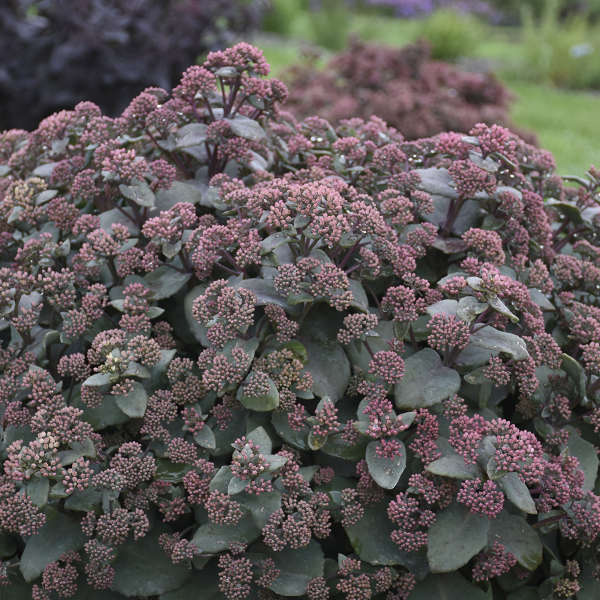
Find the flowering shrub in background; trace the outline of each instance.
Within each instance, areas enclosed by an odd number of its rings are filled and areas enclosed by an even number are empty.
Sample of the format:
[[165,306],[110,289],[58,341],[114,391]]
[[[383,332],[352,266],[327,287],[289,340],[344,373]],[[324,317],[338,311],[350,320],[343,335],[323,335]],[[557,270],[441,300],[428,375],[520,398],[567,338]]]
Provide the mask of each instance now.
[[132,97],[151,84],[171,88],[183,70],[205,52],[223,47],[233,42],[236,36],[256,30],[266,6],[262,0],[12,0],[0,3],[0,45],[3,61],[0,77],[0,129],[15,127],[34,129],[42,118],[59,109],[70,108],[82,100],[94,101],[107,113],[113,116],[120,114]]
[[58,598],[262,599],[287,597],[396,600],[596,597],[599,584],[600,506],[597,451],[600,422],[600,333],[597,169],[567,188],[555,174],[552,157],[499,126],[476,125],[467,137],[453,132],[409,142],[378,118],[345,120],[335,128],[318,116],[298,123],[278,106],[287,93],[280,81],[264,79],[269,67],[258,50],[242,43],[189,68],[172,92],[150,87],[132,100],[120,118],[108,118],[90,101],[44,119],[35,131],[9,130],[0,135],[0,361],[1,369],[0,580],[10,599],[54,600]]
[[315,113],[335,123],[348,118],[360,117],[366,119],[375,114],[400,131],[408,139],[415,139],[447,131],[466,132],[478,122],[509,124],[508,114],[509,92],[493,75],[467,72],[446,63],[430,60],[429,47],[423,42],[397,49],[365,43],[355,40],[346,51],[334,56],[322,71],[310,64],[294,66],[288,71],[286,80],[290,88],[289,110],[302,119]]

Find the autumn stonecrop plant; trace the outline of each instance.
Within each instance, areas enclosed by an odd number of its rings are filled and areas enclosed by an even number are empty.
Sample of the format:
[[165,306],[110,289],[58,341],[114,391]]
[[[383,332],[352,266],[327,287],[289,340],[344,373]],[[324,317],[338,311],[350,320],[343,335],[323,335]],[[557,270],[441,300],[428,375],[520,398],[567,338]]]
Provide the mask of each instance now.
[[258,49],[242,43],[189,68],[171,94],[153,87],[138,95],[119,119],[107,118],[89,101],[45,119],[34,132],[10,130],[0,136],[0,399],[2,428],[0,494],[0,591],[18,600],[157,598],[161,600],[279,598],[368,600],[594,598],[599,588],[600,498],[597,480],[600,419],[600,248],[597,244],[599,171],[593,170],[567,187],[555,174],[552,157],[498,126],[476,125],[468,136],[452,133],[409,142],[378,118],[345,120],[336,128],[317,116],[299,123],[278,108],[287,91],[279,81],[265,79],[269,69]]

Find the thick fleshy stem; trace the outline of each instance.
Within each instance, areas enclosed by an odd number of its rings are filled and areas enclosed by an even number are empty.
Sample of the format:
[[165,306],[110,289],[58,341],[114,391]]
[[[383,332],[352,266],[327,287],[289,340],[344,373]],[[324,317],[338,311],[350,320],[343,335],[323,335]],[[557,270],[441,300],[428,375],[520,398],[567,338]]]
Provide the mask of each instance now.
[[450,202],[446,218],[442,227],[440,233],[442,237],[448,237],[450,234],[453,225],[464,202],[464,197],[460,196],[457,198],[452,198]]

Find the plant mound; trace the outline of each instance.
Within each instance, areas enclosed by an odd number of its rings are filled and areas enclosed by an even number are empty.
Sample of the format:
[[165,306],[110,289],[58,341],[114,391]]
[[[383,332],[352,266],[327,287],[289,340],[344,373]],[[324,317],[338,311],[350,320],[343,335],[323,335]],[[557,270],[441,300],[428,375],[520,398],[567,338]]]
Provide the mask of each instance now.
[[421,600],[444,597],[453,600],[596,597],[599,585],[600,501],[597,478],[600,419],[600,262],[597,169],[567,188],[555,174],[552,157],[497,126],[477,125],[468,137],[455,133],[409,142],[379,119],[344,121],[336,128],[317,116],[298,123],[277,108],[287,93],[280,81],[264,79],[269,67],[258,50],[242,43],[189,68],[171,94],[153,87],[133,99],[120,118],[108,118],[90,101],[47,118],[31,133],[13,129],[0,135],[0,463],[0,581],[11,600],[158,598],[162,600],[272,598]]
[[[430,59],[430,47],[424,41],[398,49],[354,40],[348,49],[334,56],[323,69],[318,69],[310,58],[306,63],[293,66],[288,71],[285,78],[290,90],[290,97],[287,108],[300,119],[316,114],[335,124],[344,119],[358,117],[366,119],[376,115],[401,132],[406,139],[417,139],[448,131],[468,132],[476,123],[511,125],[507,112],[511,97],[508,91],[492,74],[467,72],[454,65]],[[532,134],[526,134],[529,141],[533,140]]]
[[113,116],[120,114],[132,98],[147,86],[154,85],[170,88],[176,83],[182,71],[205,52],[227,46],[240,36],[256,29],[264,11],[265,4],[260,0],[8,0],[0,4],[0,49],[3,57],[0,78],[0,129],[18,128],[35,129],[42,118],[60,109],[73,107],[79,100],[94,101],[104,112]]

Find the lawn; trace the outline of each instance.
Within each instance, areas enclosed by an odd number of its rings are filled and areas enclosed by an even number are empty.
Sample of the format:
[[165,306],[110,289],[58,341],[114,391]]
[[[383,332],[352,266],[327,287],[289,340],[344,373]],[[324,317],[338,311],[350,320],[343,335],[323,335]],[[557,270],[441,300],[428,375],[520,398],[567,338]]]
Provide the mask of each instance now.
[[592,164],[600,165],[600,95],[594,93],[566,91],[524,82],[509,81],[505,83],[517,97],[510,113],[516,125],[535,131],[538,136],[540,145],[553,153],[557,161],[558,169],[561,174],[580,174]]
[[[560,173],[582,173],[592,164],[600,164],[600,94],[595,92],[562,90],[548,85],[535,84],[518,77],[517,70],[521,50],[518,32],[514,29],[486,27],[479,42],[468,58],[485,60],[495,69],[515,97],[511,112],[514,123],[520,127],[534,131],[538,136],[541,146],[554,153]],[[363,39],[376,41],[384,44],[401,46],[418,38],[420,30],[419,22],[390,18],[352,14],[347,21],[348,30]],[[282,73],[286,67],[298,60],[304,40],[315,45],[310,16],[301,12],[293,20],[289,29],[289,38],[265,37],[255,42],[262,48],[276,75]],[[328,51],[323,50],[323,57],[327,57]]]

